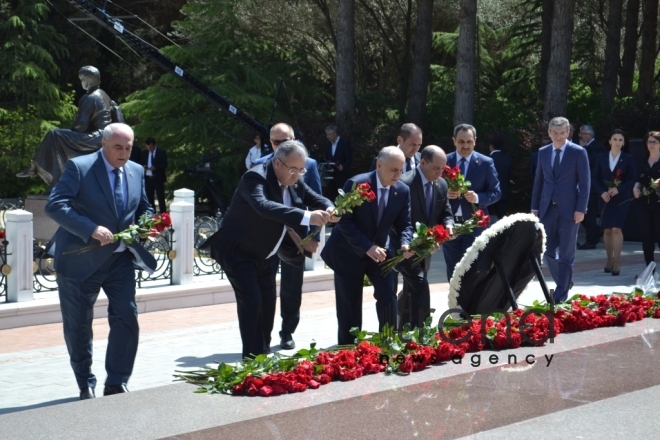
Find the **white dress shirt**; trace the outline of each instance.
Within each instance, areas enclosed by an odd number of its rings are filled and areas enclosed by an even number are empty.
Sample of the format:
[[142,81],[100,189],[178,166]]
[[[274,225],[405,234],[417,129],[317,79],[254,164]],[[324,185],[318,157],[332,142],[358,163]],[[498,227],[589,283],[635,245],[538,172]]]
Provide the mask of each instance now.
[[613,172],[620,157],[621,151],[617,156],[613,156],[611,150],[608,156],[609,160],[609,166],[611,171]]
[[340,139],[340,137],[338,136],[335,141],[336,142],[332,143],[331,149],[331,153],[332,157],[334,157],[338,143]]
[[[472,152],[466,159],[465,157],[465,172],[463,175],[465,179],[465,180],[469,180],[467,176],[468,171],[470,162],[473,156]],[[457,210],[454,214],[456,216],[463,216],[463,215],[460,203]],[[457,153],[457,161],[456,165],[460,168],[460,164],[463,157],[461,156]],[[474,204],[478,205],[479,201],[478,203],[479,198],[475,191],[476,200]]]
[[[156,146],[153,151],[149,151],[148,161],[147,165],[147,169],[152,167],[152,161],[156,154]],[[153,176],[153,174],[151,170],[149,169],[146,172],[146,176]]]
[[254,165],[255,161],[261,158],[261,147],[254,145],[249,151],[249,152],[245,160],[245,165],[248,170]]

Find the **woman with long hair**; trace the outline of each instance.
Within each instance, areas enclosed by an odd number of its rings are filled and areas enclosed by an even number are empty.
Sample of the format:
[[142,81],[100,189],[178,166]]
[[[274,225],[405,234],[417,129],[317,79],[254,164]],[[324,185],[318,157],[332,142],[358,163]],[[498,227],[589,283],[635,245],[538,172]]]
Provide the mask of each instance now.
[[604,240],[607,258],[604,272],[616,276],[620,274],[620,259],[623,243],[623,235],[622,230],[625,224],[630,205],[624,201],[631,198],[633,188],[636,182],[637,176],[632,155],[626,152],[627,148],[625,133],[619,129],[614,129],[610,135],[609,140],[610,151],[598,154],[592,172],[592,183],[595,193],[599,195],[599,209],[601,213],[601,226],[604,231]]
[[654,260],[654,255],[655,243],[660,243],[660,191],[657,184],[660,183],[660,131],[651,131],[646,135],[645,140],[647,160],[643,165],[633,191],[634,197],[641,199],[642,214],[640,218],[640,226],[642,234],[642,245],[646,266]]

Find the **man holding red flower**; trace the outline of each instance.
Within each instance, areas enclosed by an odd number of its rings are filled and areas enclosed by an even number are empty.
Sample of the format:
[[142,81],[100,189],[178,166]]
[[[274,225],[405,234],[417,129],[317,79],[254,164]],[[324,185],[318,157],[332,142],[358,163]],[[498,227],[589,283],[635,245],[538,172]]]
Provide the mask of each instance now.
[[[475,210],[481,210],[488,215],[488,206],[498,201],[501,196],[500,184],[493,160],[489,157],[474,151],[476,143],[476,130],[473,126],[466,124],[461,124],[455,127],[453,141],[457,151],[447,154],[447,163],[450,168],[458,167],[461,176],[471,184],[465,191],[448,190],[448,196],[456,223],[462,223],[471,218]],[[477,227],[471,233],[462,235],[442,246],[447,269],[447,278],[449,282],[456,266],[473,242],[483,231],[483,227]]]
[[[413,225],[419,222],[431,228],[439,224],[443,225],[449,233],[453,235],[454,223],[452,211],[447,196],[448,187],[446,181],[441,177],[447,162],[446,154],[440,147],[431,145],[424,148],[421,154],[420,166],[402,175],[401,181],[409,186],[411,194],[411,221]],[[420,264],[414,265],[412,259],[406,260],[398,266],[404,280],[402,292],[398,299],[399,323],[399,329],[406,323],[410,323],[413,328],[422,326],[427,317],[430,316],[430,290],[427,276],[432,256],[428,256]]]
[[139,330],[135,300],[135,280],[134,263],[152,273],[157,263],[151,254],[135,240],[128,244],[123,240],[116,240],[114,234],[127,229],[141,215],[152,217],[153,211],[146,197],[142,167],[129,160],[133,142],[133,130],[125,124],[115,123],[104,127],[101,151],[71,159],[67,162],[64,173],[52,190],[45,209],[46,214],[61,226],[53,238],[57,282],[66,344],[82,400],[95,398],[96,377],[92,372],[92,324],[94,304],[101,288],[108,298],[110,330],[106,356],[107,377],[103,395],[108,395],[128,392],[126,385],[131,374],[138,346]]
[[395,279],[393,272],[384,274],[380,264],[394,255],[396,243],[390,239],[390,230],[394,230],[400,239],[401,249],[407,258],[413,255],[408,245],[412,238],[412,226],[410,220],[410,192],[408,186],[399,181],[405,165],[405,156],[399,148],[391,146],[380,150],[375,171],[355,176],[347,181],[344,187],[346,193],[351,192],[354,184],[369,183],[376,196],[376,200],[364,203],[354,208],[352,213],[344,213],[320,255],[335,273],[334,277],[338,325],[338,341],[340,345],[353,344],[355,339],[350,332],[352,327],[362,327],[362,304],[364,275],[368,277],[373,284],[380,331],[385,325],[396,326],[397,316],[397,305]]

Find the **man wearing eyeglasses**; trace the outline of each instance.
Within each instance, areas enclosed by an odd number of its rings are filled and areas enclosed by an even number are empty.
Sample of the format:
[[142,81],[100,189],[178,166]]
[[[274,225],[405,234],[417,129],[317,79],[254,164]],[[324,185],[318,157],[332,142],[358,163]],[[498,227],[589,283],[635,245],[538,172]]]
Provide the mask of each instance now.
[[[320,234],[310,241],[305,250],[307,255],[298,252],[298,248],[291,237],[287,234],[278,253],[281,265],[280,302],[282,324],[280,345],[282,349],[295,349],[295,342],[292,337],[299,322],[304,270],[305,256],[311,257],[317,250],[320,240]],[[320,177],[316,160],[307,157],[305,164],[305,172],[302,176],[305,183],[317,194],[322,194]],[[284,141],[295,140],[293,128],[285,123],[277,123],[270,130],[270,141],[275,152]],[[294,230],[302,238],[310,232],[308,227],[299,227]],[[274,152],[254,162],[258,164],[266,163],[272,159]],[[273,264],[273,279],[276,275],[279,262],[275,260]]]
[[211,255],[223,269],[235,292],[240,332],[243,345],[243,357],[250,357],[269,352],[276,305],[276,289],[273,271],[283,242],[288,236],[288,228],[298,229],[302,226],[323,226],[329,221],[338,221],[331,217],[332,203],[312,190],[301,177],[306,171],[305,165],[308,153],[304,146],[295,140],[281,143],[272,142],[278,147],[271,161],[254,167],[243,175],[218,231],[201,246],[205,249],[210,249]]

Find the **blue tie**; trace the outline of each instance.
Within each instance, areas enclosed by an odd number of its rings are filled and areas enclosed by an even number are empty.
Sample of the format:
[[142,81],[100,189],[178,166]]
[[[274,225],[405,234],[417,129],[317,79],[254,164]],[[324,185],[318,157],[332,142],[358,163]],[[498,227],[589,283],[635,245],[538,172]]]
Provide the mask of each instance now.
[[377,224],[380,224],[383,214],[387,204],[386,202],[386,198],[385,198],[387,194],[388,188],[381,188],[381,195],[378,206],[378,213]]
[[407,157],[406,157],[405,161],[406,165],[406,172],[411,170],[412,169],[412,165],[411,158]]
[[430,220],[432,209],[433,204],[432,187],[432,183],[427,181],[426,186],[425,194],[427,209],[427,216]]
[[553,177],[556,179],[559,173],[560,163],[560,159],[561,149],[557,148],[555,150],[555,156],[552,169]]
[[465,158],[461,158],[459,168],[460,166],[460,171],[463,176],[465,177],[466,173],[466,160]]
[[116,168],[112,171],[115,175],[114,192],[114,199],[118,218],[121,220],[124,209],[124,201],[122,189],[121,184],[121,180],[120,169]]

